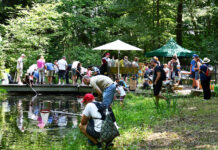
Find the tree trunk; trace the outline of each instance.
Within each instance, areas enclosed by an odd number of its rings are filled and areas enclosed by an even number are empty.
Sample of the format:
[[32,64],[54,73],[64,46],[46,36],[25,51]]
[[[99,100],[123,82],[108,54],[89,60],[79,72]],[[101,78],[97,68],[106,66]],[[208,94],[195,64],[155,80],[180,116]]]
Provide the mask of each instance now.
[[159,23],[160,17],[160,10],[159,12],[160,8],[160,0],[157,0],[156,4],[157,6],[157,29],[158,43],[158,47],[160,47],[160,21]]
[[177,39],[177,43],[180,45],[182,45],[182,27],[183,23],[182,20],[183,6],[183,0],[179,0],[177,11],[177,22],[176,33],[177,37],[176,35]]

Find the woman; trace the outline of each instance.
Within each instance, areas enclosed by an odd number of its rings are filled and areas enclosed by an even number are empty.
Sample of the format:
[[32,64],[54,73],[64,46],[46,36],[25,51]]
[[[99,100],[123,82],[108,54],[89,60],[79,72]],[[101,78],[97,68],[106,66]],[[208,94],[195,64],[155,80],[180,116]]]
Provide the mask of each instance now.
[[44,83],[45,79],[45,61],[44,56],[41,56],[39,60],[37,60],[37,66],[39,74],[39,83],[44,84],[46,83]]
[[79,77],[82,84],[82,81],[81,69],[82,69],[81,63],[78,63],[76,73],[77,71],[77,75],[76,84],[78,80],[78,79]]
[[199,72],[201,64],[199,57],[195,57],[195,62],[196,60],[194,71],[195,69],[195,78],[196,84],[198,91],[200,88],[200,83],[199,76]]

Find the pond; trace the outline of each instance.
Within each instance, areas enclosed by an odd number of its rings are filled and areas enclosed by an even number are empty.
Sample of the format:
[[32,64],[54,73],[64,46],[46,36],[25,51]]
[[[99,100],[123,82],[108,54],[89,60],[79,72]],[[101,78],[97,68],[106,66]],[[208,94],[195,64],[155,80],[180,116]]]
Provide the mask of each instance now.
[[39,96],[25,95],[9,95],[0,101],[0,149],[10,149],[14,150],[23,149],[50,149],[49,147],[55,143],[61,142],[62,140],[68,132],[74,130],[78,125],[78,121],[80,117],[80,113],[82,109],[79,98],[72,95],[43,95]]

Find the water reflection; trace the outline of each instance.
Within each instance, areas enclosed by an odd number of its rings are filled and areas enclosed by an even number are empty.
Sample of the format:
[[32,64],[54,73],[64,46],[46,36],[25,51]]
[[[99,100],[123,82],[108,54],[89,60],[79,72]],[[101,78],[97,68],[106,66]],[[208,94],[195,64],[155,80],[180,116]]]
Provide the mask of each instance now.
[[[60,142],[62,137],[64,137],[69,131],[78,126],[78,119],[80,115],[81,110],[81,106],[76,97],[70,96],[36,96],[32,97],[27,95],[25,96],[8,96],[8,98],[0,102],[0,115],[1,113],[0,122],[0,149],[29,149],[26,147],[35,145],[36,149],[47,149],[50,144],[55,144],[52,142]],[[39,143],[36,146],[35,143]]]

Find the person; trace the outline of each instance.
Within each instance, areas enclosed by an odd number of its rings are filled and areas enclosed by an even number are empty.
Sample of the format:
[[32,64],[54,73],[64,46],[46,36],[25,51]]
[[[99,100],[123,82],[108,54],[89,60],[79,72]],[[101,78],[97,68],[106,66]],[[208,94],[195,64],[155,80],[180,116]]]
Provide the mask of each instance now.
[[87,70],[86,75],[88,75],[90,78],[92,75],[92,67],[90,65]]
[[169,100],[165,97],[161,95],[160,94],[161,89],[162,87],[162,83],[163,79],[161,78],[162,74],[161,76],[162,71],[161,70],[161,66],[159,66],[157,61],[155,59],[151,59],[151,65],[152,65],[154,69],[153,76],[153,88],[155,99],[156,100],[155,103],[158,109],[159,105],[159,99],[162,98],[160,99],[165,99],[168,103],[169,105]]
[[195,57],[199,55],[193,54],[193,58],[190,64],[190,78],[192,78],[193,82],[192,86],[194,89],[197,88],[195,78],[195,69],[194,69],[196,64]]
[[46,63],[45,65],[46,67],[48,79],[48,84],[51,85],[52,84],[52,80],[54,75],[55,68],[54,70],[54,64],[52,63]]
[[66,73],[67,65],[66,57],[64,56],[63,55],[62,60],[61,58],[58,62],[58,66],[59,72],[58,71],[59,81],[58,85],[59,84],[60,86],[61,82],[61,78],[63,82],[62,84],[64,85],[65,73]]
[[70,75],[70,72],[72,68],[72,64],[68,64],[67,66],[66,73],[66,84],[70,84],[69,80],[70,76],[69,78]]
[[108,77],[103,75],[98,75],[91,78],[89,76],[85,75],[83,78],[83,80],[84,84],[89,85],[91,85],[92,86],[95,91],[96,89],[97,95],[98,93],[98,98],[101,99],[103,95],[103,104],[105,104],[107,108],[108,107],[109,107],[113,101],[114,95],[116,91],[116,84],[111,80],[112,79]]
[[169,69],[167,64],[164,64],[164,68],[163,68],[166,74],[167,80],[170,79],[169,74]]
[[102,76],[103,75],[107,74],[107,71],[108,63],[110,60],[110,53],[106,53],[105,55],[106,56],[102,58],[102,64],[100,68],[100,72]]
[[81,75],[82,68],[81,63],[78,63],[76,73],[77,71],[77,75],[76,84],[79,78],[82,84],[82,73]]
[[37,71],[37,66],[38,65],[34,64],[30,66],[27,71],[28,76],[25,76],[29,79],[25,79],[28,81],[27,84],[28,82],[30,86],[32,86],[34,82],[34,73],[36,69]]
[[18,58],[17,63],[17,80],[15,81],[17,81],[19,85],[23,85],[23,84],[21,80],[23,73],[23,59],[25,58],[25,54],[23,54]]
[[212,71],[212,67],[210,67],[209,62],[210,64],[210,59],[206,58],[204,58],[202,62],[202,65],[201,65],[199,70],[201,83],[203,90],[204,96],[204,100],[209,100],[211,97],[210,83],[211,77],[210,72]]
[[126,94],[125,90],[123,89],[125,88],[123,83],[122,85],[122,82],[120,82],[119,78],[114,79],[116,80],[117,87],[116,91],[117,91],[119,95],[120,93],[120,105],[123,106],[123,102],[125,98]]
[[35,80],[35,84],[38,84],[39,82],[39,73],[37,69],[35,70],[34,71],[33,76]]
[[159,60],[158,57],[154,56],[153,59],[155,59],[160,67],[161,64]]
[[177,65],[177,68],[175,72],[175,82],[178,86],[180,84],[181,76],[181,69],[180,65]]
[[[129,62],[130,63],[128,60],[128,56],[124,56],[124,61],[123,61],[125,69],[126,68],[130,67],[129,66]],[[127,82],[128,74],[126,73],[122,75],[124,79],[125,82]]]
[[57,84],[56,79],[56,75],[58,75],[58,71],[59,71],[57,62],[58,64],[58,62],[56,59],[54,62],[54,74],[52,78],[54,78],[52,80],[54,84]]
[[41,84],[45,84],[45,61],[44,56],[41,56],[40,59],[37,60],[37,66],[39,74],[39,83]]
[[195,59],[194,57],[196,63],[195,64],[194,68],[195,72],[195,80],[198,91],[200,88],[200,83],[199,78],[200,80],[199,75],[199,71],[201,63],[198,55],[196,57],[195,55]]
[[92,69],[94,76],[99,75],[100,75],[100,71],[98,67],[93,66]]
[[[89,144],[94,146],[95,144],[99,149],[102,145],[102,143],[99,143],[98,140],[100,137],[101,128],[103,120],[104,120],[105,116],[102,110],[101,103],[96,101],[93,95],[88,93],[89,94],[86,94],[81,102],[82,103],[85,105],[85,108],[82,114],[81,122],[79,126],[80,130],[88,139]],[[115,123],[116,120],[111,108],[108,109],[113,122]],[[114,146],[111,140],[110,142],[106,143],[106,147]]]
[[80,63],[79,61],[73,61],[72,66],[72,82],[74,86],[76,84],[77,76],[77,70],[76,72],[77,68],[79,62]]

